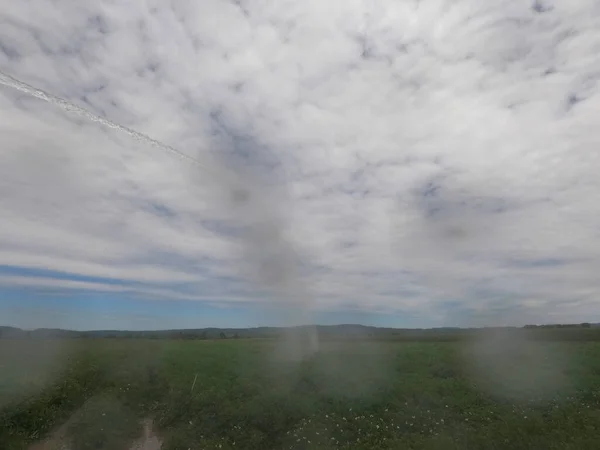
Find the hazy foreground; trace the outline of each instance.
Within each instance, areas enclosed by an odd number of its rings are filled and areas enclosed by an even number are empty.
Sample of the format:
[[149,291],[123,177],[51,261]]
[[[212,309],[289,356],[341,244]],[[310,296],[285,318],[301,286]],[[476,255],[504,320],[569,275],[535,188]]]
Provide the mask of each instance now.
[[42,439],[53,434],[59,438],[50,444],[69,443],[71,449],[128,449],[142,433],[142,422],[153,420],[153,429],[163,442],[162,449],[441,449],[597,449],[600,436],[600,342],[538,342],[511,335],[491,335],[472,342],[421,342],[335,341],[321,342],[318,352],[300,362],[285,357],[285,349],[275,340],[243,339],[188,341],[181,340],[91,339],[0,340],[0,441],[3,449],[26,449]]

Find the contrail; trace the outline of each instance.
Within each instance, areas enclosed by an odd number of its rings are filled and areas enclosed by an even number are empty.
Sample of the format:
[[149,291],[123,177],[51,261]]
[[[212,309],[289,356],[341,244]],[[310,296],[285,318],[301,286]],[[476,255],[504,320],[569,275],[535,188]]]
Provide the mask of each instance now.
[[[248,204],[247,195],[250,191],[254,180],[249,178],[248,173],[234,173],[230,171],[212,170],[197,159],[171,146],[132,129],[97,115],[71,102],[21,81],[5,73],[0,70],[0,84],[57,106],[70,113],[74,113],[89,120],[106,126],[128,135],[139,142],[148,144],[158,149],[169,152],[188,162],[192,163],[207,174],[217,175],[216,185],[229,188],[234,203]],[[254,200],[251,204],[256,208],[260,209],[261,213],[255,213],[259,222],[264,224],[266,221],[273,220],[270,214],[267,214],[273,205],[265,201],[257,203],[261,196],[254,196]]]
[[208,170],[200,161],[182,152],[171,146],[154,139],[144,134],[101,117],[60,97],[54,95],[34,87],[0,71],[0,84],[37,98],[57,106],[70,113],[74,113],[85,118],[98,123],[127,134],[136,140],[153,146],[162,150],[167,151],[181,158],[198,166],[204,170]]

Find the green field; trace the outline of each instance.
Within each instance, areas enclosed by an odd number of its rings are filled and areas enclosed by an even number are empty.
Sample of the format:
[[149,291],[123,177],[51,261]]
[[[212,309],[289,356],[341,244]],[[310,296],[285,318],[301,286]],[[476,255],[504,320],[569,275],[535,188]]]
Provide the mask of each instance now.
[[475,346],[467,342],[322,342],[317,353],[301,362],[286,361],[277,341],[252,339],[202,341],[114,339],[0,340],[0,449],[26,449],[64,424],[65,439],[76,449],[126,449],[141,431],[141,419],[151,418],[165,449],[264,449],[600,449],[600,342],[546,342]]

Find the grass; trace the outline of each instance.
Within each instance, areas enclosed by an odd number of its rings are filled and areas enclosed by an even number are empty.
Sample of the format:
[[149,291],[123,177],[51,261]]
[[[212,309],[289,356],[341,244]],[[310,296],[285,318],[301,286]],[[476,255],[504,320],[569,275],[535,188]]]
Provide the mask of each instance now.
[[170,340],[108,340],[0,341],[0,359],[4,365],[0,377],[0,442],[5,450],[23,449],[62,424],[75,449],[125,449],[140,432],[140,419],[152,417],[167,450],[190,449],[366,449],[597,449],[600,436],[600,343],[586,342],[520,343],[511,347],[462,343],[329,342],[322,344],[318,353],[299,364],[275,359],[277,342],[266,340],[182,341]]

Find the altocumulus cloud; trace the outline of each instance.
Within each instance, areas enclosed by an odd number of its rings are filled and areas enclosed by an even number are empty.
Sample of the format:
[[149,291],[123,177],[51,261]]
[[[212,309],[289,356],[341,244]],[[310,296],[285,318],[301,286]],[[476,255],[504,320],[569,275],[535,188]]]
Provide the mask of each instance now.
[[0,87],[0,283],[5,286],[27,286],[132,293],[145,297],[250,303],[286,297],[315,309],[353,308],[407,315],[433,324],[580,321],[598,313],[600,254],[600,94],[600,3],[593,1],[345,1],[214,1],[54,2],[49,6],[26,0],[13,2],[0,13],[0,71],[103,117],[154,138],[202,162],[202,169],[131,136],[4,86]]

